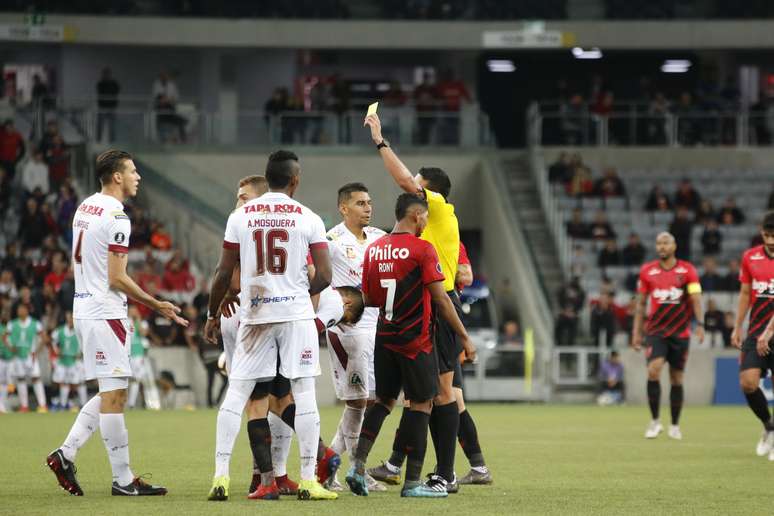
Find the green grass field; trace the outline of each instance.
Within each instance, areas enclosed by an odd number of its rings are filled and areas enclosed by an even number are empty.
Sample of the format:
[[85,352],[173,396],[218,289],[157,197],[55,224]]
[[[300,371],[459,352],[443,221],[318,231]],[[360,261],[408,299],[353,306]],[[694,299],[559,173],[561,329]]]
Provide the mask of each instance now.
[[[232,499],[224,504],[205,501],[213,470],[215,412],[132,412],[126,417],[130,435],[132,466],[136,474],[153,473],[153,481],[167,485],[171,494],[161,498],[111,498],[110,493],[110,470],[103,446],[97,434],[78,455],[79,479],[86,495],[73,498],[60,489],[44,464],[45,455],[60,444],[74,417],[73,413],[0,415],[1,464],[0,473],[0,514],[187,514],[230,514],[254,512],[277,514],[430,514],[625,514],[773,514],[774,464],[753,455],[760,427],[747,408],[687,408],[684,415],[682,443],[668,440],[664,434],[653,442],[642,438],[648,415],[645,407],[542,406],[484,404],[469,407],[476,420],[487,461],[495,476],[494,486],[463,486],[459,494],[440,501],[400,499],[397,487],[362,499],[344,491],[335,502],[300,502],[289,497],[277,502],[250,502],[245,497],[251,465],[244,430],[240,435],[231,469]],[[387,456],[398,417],[393,414],[387,421],[370,459],[374,463]],[[339,418],[339,408],[327,408],[322,411],[322,430],[329,439]],[[297,449],[294,443],[288,468],[292,478],[297,478]],[[457,460],[458,474],[464,474],[469,466],[460,450]],[[432,468],[434,459],[431,445],[425,467]]]

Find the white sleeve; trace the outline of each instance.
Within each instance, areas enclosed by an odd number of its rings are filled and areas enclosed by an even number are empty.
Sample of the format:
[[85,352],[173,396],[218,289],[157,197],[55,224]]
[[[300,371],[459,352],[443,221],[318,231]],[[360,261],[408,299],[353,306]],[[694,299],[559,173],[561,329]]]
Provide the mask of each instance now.
[[340,294],[330,287],[321,292],[318,304],[317,317],[323,324],[327,328],[337,324],[343,318],[344,312],[343,302]]
[[310,214],[310,220],[308,236],[308,242],[310,247],[323,243],[327,244],[328,242],[324,224],[319,216],[315,214]]
[[226,228],[224,238],[224,248],[228,242],[232,246],[236,245],[238,247],[240,242],[239,241],[239,237],[237,229],[236,218],[235,213],[233,213],[229,216]]
[[108,250],[114,252],[128,253],[131,230],[131,224],[127,215],[121,211],[114,211],[109,214],[111,219],[108,226]]

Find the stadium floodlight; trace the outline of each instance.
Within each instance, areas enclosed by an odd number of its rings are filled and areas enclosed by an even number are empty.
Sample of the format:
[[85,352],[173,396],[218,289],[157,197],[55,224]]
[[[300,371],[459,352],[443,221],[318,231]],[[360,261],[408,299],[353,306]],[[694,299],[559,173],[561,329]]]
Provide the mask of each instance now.
[[571,51],[573,55],[576,59],[588,59],[592,60],[601,59],[603,55],[602,51],[597,47],[593,47],[589,49],[584,49],[581,47],[574,47]]
[[487,61],[487,67],[490,72],[501,73],[508,73],[516,71],[516,67],[512,60],[502,59],[493,59]]
[[691,61],[687,60],[677,59],[671,59],[669,60],[665,60],[661,67],[661,72],[666,73],[685,73],[689,70],[692,65]]

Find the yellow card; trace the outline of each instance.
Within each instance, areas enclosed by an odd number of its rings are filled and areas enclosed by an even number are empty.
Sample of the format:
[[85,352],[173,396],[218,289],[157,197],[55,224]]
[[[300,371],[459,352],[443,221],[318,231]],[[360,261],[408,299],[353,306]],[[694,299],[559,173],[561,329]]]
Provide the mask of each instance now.
[[369,116],[377,113],[378,104],[380,104],[378,102],[374,102],[368,106],[367,115],[365,116]]

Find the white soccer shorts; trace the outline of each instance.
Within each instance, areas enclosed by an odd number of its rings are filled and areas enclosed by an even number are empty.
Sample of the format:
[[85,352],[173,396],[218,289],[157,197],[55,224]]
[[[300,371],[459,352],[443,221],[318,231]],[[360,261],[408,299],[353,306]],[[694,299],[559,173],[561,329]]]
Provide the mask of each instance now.
[[362,399],[367,399],[375,387],[373,367],[373,357],[375,333],[350,333],[334,327],[326,332],[331,368],[331,373],[337,398],[342,401]]
[[78,341],[82,342],[85,368],[85,378],[89,380],[97,378],[123,378],[132,377],[132,372],[129,357],[130,322],[126,319],[103,320],[75,319],[75,328]]
[[41,374],[40,366],[36,356],[31,353],[24,359],[18,357],[11,360],[9,368],[9,373],[11,378],[18,380],[30,379],[35,378],[40,378]]
[[4,360],[0,359],[0,385],[3,385],[11,383],[10,367],[11,361],[9,360]]
[[265,380],[274,378],[277,374],[279,361],[279,373],[290,380],[320,375],[318,334],[314,319],[254,325],[240,324],[237,335],[237,341],[232,362],[233,368],[229,376],[230,380]]
[[235,314],[230,317],[221,316],[220,321],[220,328],[224,349],[226,364],[226,371],[230,374],[233,357],[237,339],[237,334],[239,326],[239,315]]
[[63,384],[78,385],[84,382],[84,369],[82,364],[80,361],[76,361],[73,365],[67,366],[62,365],[57,362],[54,368],[52,379],[53,383]]

